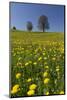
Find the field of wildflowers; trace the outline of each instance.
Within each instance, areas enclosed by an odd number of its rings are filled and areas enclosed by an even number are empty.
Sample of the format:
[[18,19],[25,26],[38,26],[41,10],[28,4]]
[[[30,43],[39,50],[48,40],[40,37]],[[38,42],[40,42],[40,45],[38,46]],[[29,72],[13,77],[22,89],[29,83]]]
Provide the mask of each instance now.
[[[61,34],[56,36],[54,33],[55,36],[52,35],[51,37],[45,35],[45,33],[44,32],[42,38],[40,33],[39,35],[37,32],[38,38],[35,33],[35,37],[31,32],[32,35],[28,34],[28,37],[27,35],[23,36],[23,31],[21,35],[19,32],[11,32],[12,36],[11,34],[10,40],[11,46],[10,54],[11,54],[10,60],[11,58],[11,63],[10,67],[11,71],[10,72],[11,76],[11,80],[10,85],[11,83],[10,89],[10,93],[11,97],[18,97],[23,96],[21,97],[30,96],[34,96],[51,95],[60,94],[64,94],[65,90],[64,92],[64,41],[65,40],[61,39]],[[62,34],[62,38],[64,38],[63,36]],[[25,40],[27,39],[28,41]],[[42,40],[44,41],[41,41]]]

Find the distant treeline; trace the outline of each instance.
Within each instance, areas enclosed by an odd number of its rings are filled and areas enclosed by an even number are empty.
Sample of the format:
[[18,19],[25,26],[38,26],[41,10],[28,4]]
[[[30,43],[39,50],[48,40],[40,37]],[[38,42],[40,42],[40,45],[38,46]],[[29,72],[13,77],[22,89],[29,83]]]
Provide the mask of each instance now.
[[[44,15],[43,15],[41,16],[40,16],[38,20],[38,24],[37,28],[43,32],[44,32],[49,29],[49,26],[48,17]],[[34,27],[32,22],[31,21],[27,21],[26,27],[27,29],[27,31],[32,31],[32,30]],[[16,26],[13,26],[13,30],[16,30]]]

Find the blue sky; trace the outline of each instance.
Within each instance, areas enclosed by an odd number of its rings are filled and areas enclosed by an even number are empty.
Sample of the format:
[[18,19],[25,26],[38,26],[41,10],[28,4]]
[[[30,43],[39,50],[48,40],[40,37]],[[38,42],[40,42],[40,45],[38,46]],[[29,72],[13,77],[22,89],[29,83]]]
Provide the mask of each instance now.
[[11,9],[10,7],[11,10],[10,13],[11,20],[10,18],[11,22],[11,29],[13,26],[17,26],[15,27],[20,30],[26,30],[24,31],[28,30],[26,28],[27,21],[31,21],[33,24],[33,31],[39,31],[37,27],[38,26],[38,22],[39,16],[44,15],[46,15],[48,17],[48,21],[50,26],[50,29],[47,31],[52,32],[64,32],[64,6],[62,5],[53,5],[39,4],[34,4],[20,3],[13,2],[11,3],[10,4]]

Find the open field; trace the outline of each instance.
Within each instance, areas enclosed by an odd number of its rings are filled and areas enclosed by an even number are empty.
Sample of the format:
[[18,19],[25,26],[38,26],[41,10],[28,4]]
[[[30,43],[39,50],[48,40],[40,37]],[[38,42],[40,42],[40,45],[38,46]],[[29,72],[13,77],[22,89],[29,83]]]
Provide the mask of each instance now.
[[17,39],[15,40],[19,39],[22,43],[26,43],[26,44],[31,42],[32,40],[33,43],[37,43],[45,45],[46,40],[47,41],[54,42],[52,41],[59,42],[60,42],[64,40],[64,34],[62,33],[51,33],[45,32],[47,33],[39,32],[28,32],[16,31],[17,32],[13,31],[12,32],[11,37],[13,38],[10,38],[14,40]]
[[62,33],[53,33],[31,32],[14,31],[10,31],[10,46],[11,44],[10,50],[11,58],[10,56],[11,62],[10,68],[11,70],[11,84],[10,91],[11,97],[26,96],[31,96],[46,95],[63,94],[64,94],[64,34]]

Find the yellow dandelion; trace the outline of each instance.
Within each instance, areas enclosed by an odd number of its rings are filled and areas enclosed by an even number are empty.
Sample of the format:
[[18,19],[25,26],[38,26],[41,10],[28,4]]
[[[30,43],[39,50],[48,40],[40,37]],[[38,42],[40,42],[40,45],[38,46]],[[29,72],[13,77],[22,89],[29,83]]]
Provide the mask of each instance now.
[[17,93],[20,89],[19,85],[17,84],[15,85],[14,85],[11,91],[12,95],[13,94]]
[[24,50],[24,48],[20,48],[23,50]]
[[46,77],[48,76],[48,72],[46,72],[48,71],[44,72],[43,76]]
[[37,62],[32,63],[35,65],[37,65]]
[[60,94],[64,94],[64,91],[60,91]]
[[22,63],[21,62],[17,62],[17,66],[22,66]]
[[60,69],[58,68],[56,68],[57,73]]
[[37,85],[35,84],[33,84],[29,86],[29,89],[31,90],[34,89],[32,90],[36,89]]
[[54,61],[57,59],[54,57],[51,59]]
[[44,60],[48,59],[46,58],[48,57],[44,57]]
[[21,77],[21,73],[17,73],[16,76],[17,80],[18,79]]
[[49,94],[48,90],[45,94],[45,95],[49,95]]
[[43,52],[43,55],[45,55],[45,52]]
[[25,66],[28,66],[30,64],[27,62],[26,61]]
[[49,66],[45,66],[44,68],[49,69]]
[[30,78],[28,78],[27,82],[31,82],[33,80]]
[[13,90],[16,89],[20,88],[19,87],[19,84],[17,84],[13,86]]
[[28,96],[34,95],[35,91],[33,90],[29,90],[27,93]]
[[50,80],[49,78],[45,78],[44,80],[44,84],[48,84]]
[[54,83],[57,84],[57,79],[55,79]]
[[18,60],[21,60],[22,58],[23,57],[19,57]]
[[11,90],[11,94],[14,94],[18,92],[18,90]]
[[42,60],[42,57],[40,57],[39,56],[38,61]]

